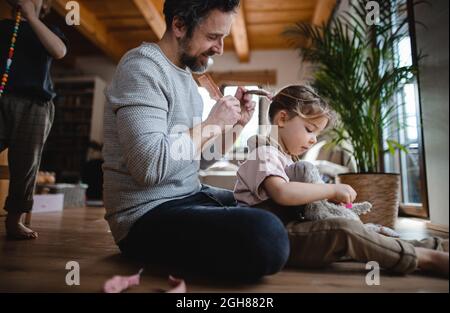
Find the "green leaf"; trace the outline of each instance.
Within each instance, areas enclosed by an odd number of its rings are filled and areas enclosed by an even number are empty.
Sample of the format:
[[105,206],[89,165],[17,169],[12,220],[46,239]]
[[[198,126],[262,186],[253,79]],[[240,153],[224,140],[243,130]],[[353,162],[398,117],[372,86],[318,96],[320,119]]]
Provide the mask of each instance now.
[[387,143],[389,152],[393,155],[394,155],[396,150],[400,150],[406,153],[409,153],[409,150],[405,146],[401,144],[397,141],[391,139],[387,139],[386,142]]

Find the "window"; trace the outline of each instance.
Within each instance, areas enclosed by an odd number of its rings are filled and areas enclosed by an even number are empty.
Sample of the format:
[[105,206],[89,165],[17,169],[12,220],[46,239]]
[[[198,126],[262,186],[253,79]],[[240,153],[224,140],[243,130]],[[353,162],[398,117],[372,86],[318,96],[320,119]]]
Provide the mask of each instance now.
[[[398,94],[396,100],[401,104],[397,113],[397,119],[395,123],[401,126],[390,130],[385,130],[385,135],[389,135],[393,130],[399,142],[407,148],[409,153],[398,151],[394,157],[389,153],[385,153],[385,170],[388,172],[400,172],[402,180],[402,202],[404,207],[413,207],[413,210],[408,210],[408,212],[416,215],[424,216],[426,204],[425,181],[423,166],[421,132],[420,119],[421,121],[418,90],[418,85],[415,79],[412,83],[406,84]],[[406,36],[397,42],[394,48],[400,66],[407,66],[413,64],[413,43],[410,36]],[[398,7],[406,5],[406,0],[394,1]],[[402,11],[406,14],[405,10]]]
[[[257,104],[253,117],[250,121],[246,126],[236,141],[232,152],[241,153],[245,153],[247,150],[247,140],[251,137],[259,133],[260,117],[260,98],[257,96],[253,96],[253,99]],[[203,99],[204,105],[202,119],[205,120],[208,116],[212,108],[216,102],[212,99],[210,97],[207,91],[203,87],[199,87],[199,91]],[[225,96],[230,95],[234,96],[238,87],[236,86],[224,86],[223,93]],[[251,90],[259,89],[259,86],[245,86],[246,89]]]

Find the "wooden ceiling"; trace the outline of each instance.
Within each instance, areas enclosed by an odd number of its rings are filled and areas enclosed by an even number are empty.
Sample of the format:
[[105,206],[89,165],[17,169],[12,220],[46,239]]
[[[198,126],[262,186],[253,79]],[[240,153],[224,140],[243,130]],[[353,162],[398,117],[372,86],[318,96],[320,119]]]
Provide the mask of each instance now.
[[[144,41],[150,42],[157,41],[163,34],[165,30],[165,24],[162,12],[163,10],[164,0],[78,0],[81,12],[81,25],[75,27],[80,33],[114,60],[118,61],[125,52],[139,45]],[[287,27],[299,21],[307,21],[318,25],[328,20],[336,4],[336,0],[241,0],[242,5],[232,29],[232,34],[225,41],[225,51],[235,51],[240,61],[245,63],[249,60],[251,51],[274,49],[291,49],[286,39],[281,34]],[[68,0],[53,0],[53,7],[59,15],[65,16],[67,12],[65,8]]]

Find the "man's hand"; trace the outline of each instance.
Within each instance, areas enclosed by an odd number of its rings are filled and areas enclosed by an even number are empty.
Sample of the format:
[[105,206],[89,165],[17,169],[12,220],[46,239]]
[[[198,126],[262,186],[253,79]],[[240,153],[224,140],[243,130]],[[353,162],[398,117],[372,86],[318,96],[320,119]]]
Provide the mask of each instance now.
[[233,126],[241,119],[241,105],[238,99],[232,96],[225,96],[218,101],[214,106],[211,111],[211,112],[206,121],[206,124],[219,126],[223,132],[226,125]]
[[237,121],[236,125],[241,125],[239,126],[245,127],[251,119],[255,111],[256,106],[256,102],[252,101],[252,95],[248,94],[245,94],[246,90],[246,89],[242,87],[238,87],[235,97],[237,99],[240,101],[241,109],[241,116],[239,120]]
[[37,8],[42,6],[42,0],[20,0],[16,3],[20,6],[23,17],[27,19],[27,20],[31,20],[35,18],[39,18],[39,12],[37,12]]

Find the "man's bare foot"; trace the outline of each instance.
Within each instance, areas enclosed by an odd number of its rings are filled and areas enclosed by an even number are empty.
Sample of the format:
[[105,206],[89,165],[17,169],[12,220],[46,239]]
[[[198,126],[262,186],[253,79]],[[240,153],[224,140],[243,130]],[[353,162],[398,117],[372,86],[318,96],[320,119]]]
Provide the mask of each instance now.
[[22,215],[21,213],[15,214],[17,213],[8,213],[5,223],[7,236],[9,239],[22,240],[32,239],[36,239],[38,237],[38,233],[25,226],[21,223],[21,219]]
[[431,272],[447,277],[449,276],[449,253],[435,250],[428,249],[424,248],[417,247],[415,248],[418,259],[418,267],[423,270]]

